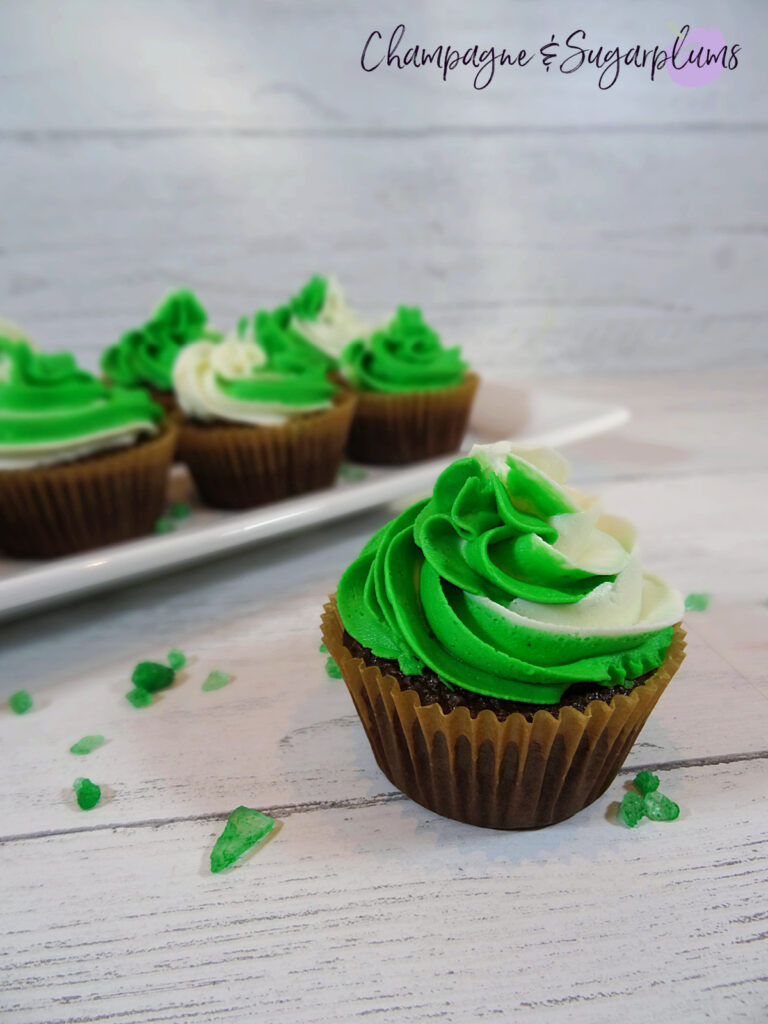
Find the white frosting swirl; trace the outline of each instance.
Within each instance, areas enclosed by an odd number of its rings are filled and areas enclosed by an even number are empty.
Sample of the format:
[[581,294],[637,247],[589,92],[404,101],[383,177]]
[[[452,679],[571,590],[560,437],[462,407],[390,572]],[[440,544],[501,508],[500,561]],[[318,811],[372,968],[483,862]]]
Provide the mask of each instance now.
[[[614,575],[615,579],[600,584],[578,602],[571,604],[545,604],[517,598],[501,609],[510,621],[545,631],[590,636],[632,635],[662,629],[681,621],[684,605],[680,593],[654,574],[643,570],[635,528],[627,519],[602,513],[602,502],[565,486],[570,470],[567,461],[556,451],[513,446],[507,441],[491,445],[475,445],[470,454],[504,480],[509,469],[507,457],[524,465],[531,477],[553,490],[573,510],[548,517],[547,522],[557,530],[557,539],[551,544],[538,536],[536,543],[553,554],[564,568],[578,568],[597,575]],[[500,606],[484,597],[479,596],[470,598],[499,611]],[[523,512],[534,512],[513,496],[513,504]]]
[[363,322],[356,311],[349,305],[338,281],[332,277],[327,277],[324,303],[316,318],[311,321],[292,316],[290,326],[306,339],[334,359],[339,359],[346,345],[352,341],[368,337],[372,331],[371,326]]
[[234,398],[223,391],[218,380],[249,379],[266,383],[284,380],[286,376],[266,368],[267,358],[263,349],[252,340],[230,334],[222,342],[199,341],[186,345],[179,353],[174,363],[172,374],[173,386],[181,409],[191,419],[206,421],[218,420],[262,426],[279,425],[296,416],[328,408],[333,404],[330,399],[308,404],[296,404],[250,400],[246,401]]

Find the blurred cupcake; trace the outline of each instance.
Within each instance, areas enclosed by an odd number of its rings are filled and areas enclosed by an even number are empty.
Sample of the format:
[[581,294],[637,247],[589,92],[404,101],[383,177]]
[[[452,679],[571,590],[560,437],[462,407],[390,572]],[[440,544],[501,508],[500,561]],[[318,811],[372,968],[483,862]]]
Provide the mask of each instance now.
[[395,786],[418,802],[442,815],[477,825],[506,829],[542,827],[569,817],[599,797],[615,777],[645,721],[684,657],[681,596],[660,578],[642,568],[634,527],[626,520],[603,514],[599,503],[567,487],[568,464],[554,451],[519,449],[506,443],[478,447],[441,473],[431,497],[413,505],[374,535],[344,574],[323,618],[323,637],[348,686],[380,767]]
[[140,386],[148,389],[153,399],[169,411],[175,411],[171,374],[176,356],[185,345],[198,340],[217,340],[222,334],[208,327],[208,314],[192,291],[183,289],[168,295],[145,325],[126,332],[117,343],[106,349],[101,358],[101,368],[109,382],[128,387]]
[[282,310],[288,327],[305,341],[327,357],[331,369],[338,369],[343,350],[351,341],[366,337],[371,333],[371,327],[363,322],[355,309],[349,305],[340,284],[334,277],[314,275],[289,303]]
[[358,394],[358,402],[347,450],[350,457],[358,461],[382,464],[399,464],[437,456],[457,450],[464,436],[478,381],[477,375],[468,371],[458,347],[444,348],[436,332],[424,322],[421,311],[416,308],[400,307],[390,323],[367,338],[353,341],[345,348],[341,358],[341,373]]
[[215,507],[244,509],[332,485],[337,475],[354,410],[354,396],[338,389],[326,377],[324,361],[311,361],[295,350],[291,337],[271,314],[261,313],[256,316],[253,330],[243,321],[238,334],[217,343],[202,341],[184,347],[172,368],[175,393],[184,415],[179,444],[179,457],[187,464],[204,501]]
[[163,424],[164,412],[143,390],[108,386],[77,366],[71,353],[45,354],[35,352],[28,343],[0,337],[0,544],[7,553],[21,557],[49,557],[97,547],[150,532],[162,510],[166,491],[166,480],[175,442],[174,431]]

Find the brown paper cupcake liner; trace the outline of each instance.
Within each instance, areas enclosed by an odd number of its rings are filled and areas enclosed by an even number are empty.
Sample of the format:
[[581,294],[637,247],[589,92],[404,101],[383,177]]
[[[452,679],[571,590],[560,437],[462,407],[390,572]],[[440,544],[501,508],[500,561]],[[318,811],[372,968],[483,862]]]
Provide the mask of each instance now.
[[355,395],[347,391],[336,394],[333,407],[325,411],[296,418],[274,428],[234,424],[201,424],[187,420],[182,424],[177,455],[187,465],[203,500],[215,508],[248,508],[275,501],[294,495],[331,486],[337,477],[356,403]]
[[0,472],[0,549],[17,557],[43,558],[60,556],[137,537],[151,532],[164,507],[168,472],[175,448],[176,430],[166,422],[157,436],[120,450],[110,451],[73,462],[38,468]]
[[352,654],[343,641],[343,626],[333,597],[325,607],[322,622],[323,641],[342,672],[380,769],[398,789],[433,812],[470,824],[499,829],[541,828],[568,818],[600,797],[616,776],[651,711],[684,658],[685,632],[678,623],[664,662],[650,678],[626,695],[616,695],[609,704],[599,700],[591,701],[583,712],[565,705],[557,717],[545,710],[537,711],[530,722],[520,713],[512,713],[502,723],[491,710],[482,710],[473,718],[465,706],[446,713],[436,704],[422,705],[416,692],[402,689],[393,677]]
[[459,448],[465,433],[473,400],[479,383],[476,373],[468,372],[460,385],[442,390],[401,394],[357,391],[358,403],[347,446],[347,456],[356,461],[377,464],[400,464],[434,457],[455,451]]

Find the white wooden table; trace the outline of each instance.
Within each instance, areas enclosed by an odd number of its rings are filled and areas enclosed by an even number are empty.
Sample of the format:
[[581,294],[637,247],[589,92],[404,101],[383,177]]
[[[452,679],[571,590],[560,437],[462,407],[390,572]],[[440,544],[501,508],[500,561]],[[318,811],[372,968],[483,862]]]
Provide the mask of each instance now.
[[[578,479],[604,489],[611,508],[632,515],[642,532],[646,561],[687,590],[711,592],[709,611],[688,614],[689,656],[606,795],[572,820],[535,833],[496,833],[441,819],[395,792],[377,768],[343,683],[326,676],[317,633],[321,603],[384,511],[0,628],[0,684],[6,693],[23,686],[35,694],[35,710],[23,717],[0,712],[0,931],[0,1017],[19,1024],[296,1021],[310,1023],[369,1019],[404,1022],[510,1019],[535,1022],[764,1021],[768,1012],[768,668],[768,547],[765,415],[766,372],[561,382],[569,391],[629,400],[636,418],[619,432],[572,448]],[[206,869],[210,849],[229,812],[241,802],[278,816],[282,828],[261,850],[228,872],[214,877]],[[663,790],[682,806],[678,822],[626,829],[615,821],[615,803],[640,765],[660,772]],[[134,710],[123,697],[136,661],[161,657],[175,645],[191,656],[188,670],[148,710]],[[103,802],[87,814],[75,806],[70,783],[83,773],[103,785]],[[88,757],[74,757],[67,748],[86,733],[104,733],[108,743]],[[234,673],[229,687],[206,694],[199,687],[213,667]]]

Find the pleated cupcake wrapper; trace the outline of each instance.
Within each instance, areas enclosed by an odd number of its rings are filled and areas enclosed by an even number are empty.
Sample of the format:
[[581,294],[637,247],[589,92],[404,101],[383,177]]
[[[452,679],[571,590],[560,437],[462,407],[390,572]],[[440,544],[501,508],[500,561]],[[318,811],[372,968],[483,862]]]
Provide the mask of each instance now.
[[488,709],[473,717],[465,706],[446,713],[438,704],[422,705],[416,692],[402,689],[393,677],[352,654],[343,642],[343,626],[333,597],[323,610],[322,627],[323,641],[339,667],[366,732],[379,767],[396,787],[420,804],[441,815],[475,825],[499,829],[541,828],[568,818],[601,796],[616,776],[651,711],[684,658],[685,631],[676,625],[673,640],[663,664],[649,680],[609,702],[591,701],[583,712],[571,707],[562,707],[557,717],[545,710],[536,711],[531,722],[518,712],[501,721]]
[[438,456],[458,449],[465,433],[473,400],[479,383],[478,375],[469,372],[459,386],[434,391],[399,394],[359,391],[357,408],[350,433],[347,451],[350,458],[356,461],[378,464],[400,464]]
[[182,425],[177,456],[187,464],[203,500],[211,506],[223,508],[247,508],[283,499],[289,496],[330,486],[336,481],[356,403],[355,396],[349,392],[339,392],[332,408],[316,414],[295,418],[279,426],[267,427],[221,424],[205,425],[187,421]]
[[168,472],[175,448],[176,430],[167,422],[157,436],[124,449],[109,451],[73,462],[38,468],[0,472],[0,550],[17,557],[44,558],[64,555],[137,537],[151,532],[165,505]]

